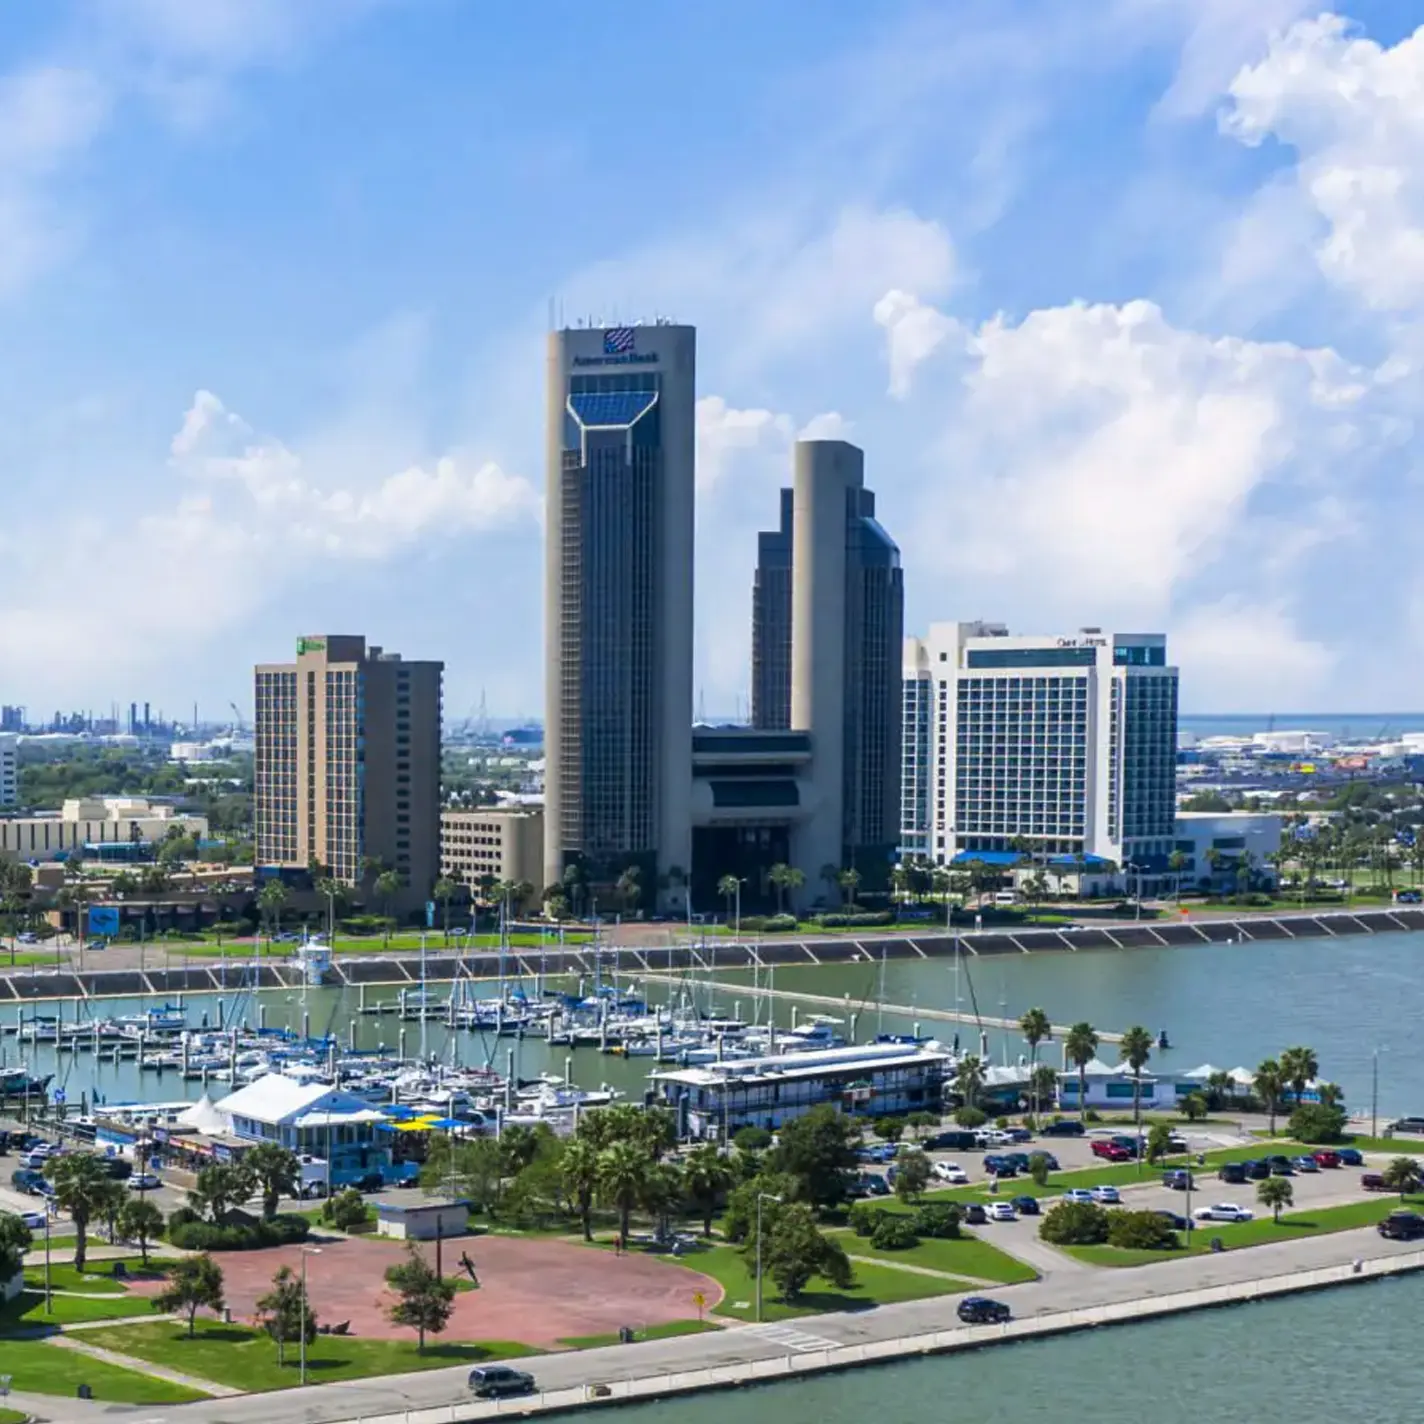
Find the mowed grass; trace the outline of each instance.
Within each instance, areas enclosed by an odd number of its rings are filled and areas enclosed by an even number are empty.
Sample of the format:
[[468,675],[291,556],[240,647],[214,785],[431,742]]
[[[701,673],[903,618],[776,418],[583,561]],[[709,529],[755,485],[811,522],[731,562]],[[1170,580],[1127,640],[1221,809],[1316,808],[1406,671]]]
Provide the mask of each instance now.
[[[924,1275],[856,1261],[854,1265],[856,1284],[848,1290],[839,1290],[817,1277],[793,1304],[777,1299],[777,1289],[769,1274],[763,1278],[763,1320],[772,1321],[828,1312],[861,1310],[884,1304],[971,1291],[973,1283],[946,1277]],[[665,1259],[715,1278],[724,1288],[724,1298],[712,1313],[725,1319],[755,1320],[756,1283],[751,1267],[744,1261],[740,1247],[718,1245]]]
[[181,1403],[210,1397],[204,1393],[119,1367],[37,1340],[0,1340],[0,1372],[9,1376],[12,1390],[74,1398],[81,1382],[91,1386],[94,1401],[138,1405]]
[[[121,1263],[131,1276],[145,1271],[141,1257],[118,1260],[92,1260],[86,1263],[86,1271],[81,1275],[71,1263],[52,1263],[48,1270],[51,1290],[75,1291],[93,1294],[125,1294],[126,1288],[123,1282],[114,1278],[114,1266]],[[46,1270],[42,1258],[26,1263],[25,1282],[27,1288],[44,1290]],[[161,1267],[152,1262],[147,1271],[152,1274],[161,1274]]]
[[[716,1321],[689,1319],[634,1328],[634,1342],[640,1342],[685,1336],[723,1329]],[[622,1343],[616,1332],[588,1336],[563,1338],[559,1343],[572,1349],[588,1349],[614,1345]]]
[[[246,1391],[263,1391],[294,1387],[300,1383],[299,1351],[295,1343],[287,1348],[285,1364],[279,1366],[276,1344],[261,1330],[209,1320],[198,1321],[193,1339],[188,1338],[186,1325],[169,1321],[86,1330],[85,1342],[204,1379]],[[321,1335],[307,1347],[308,1382],[316,1384],[374,1376],[473,1364],[537,1353],[527,1345],[508,1341],[452,1342],[429,1337],[424,1353],[419,1353],[413,1333],[409,1340],[379,1340]]]
[[1028,1265],[988,1242],[968,1234],[954,1239],[922,1237],[915,1247],[899,1250],[880,1249],[873,1246],[868,1238],[856,1236],[852,1230],[833,1232],[848,1255],[870,1258],[892,1264],[897,1263],[1004,1284],[1022,1283],[1037,1279],[1037,1273]]
[[[1190,1235],[1190,1244],[1174,1251],[1127,1250],[1105,1245],[1060,1248],[1079,1259],[1098,1266],[1134,1266],[1181,1256],[1209,1254],[1212,1238],[1220,1238],[1225,1250],[1241,1249],[1294,1239],[1334,1233],[1374,1225],[1402,1206],[1398,1196],[1388,1196],[1336,1206],[1283,1213],[1277,1223],[1264,1208],[1256,1207],[1258,1219],[1238,1224],[1198,1222]],[[1405,1198],[1404,1209],[1424,1207],[1424,1196]]]
[[153,1307],[150,1297],[128,1293],[86,1296],[80,1295],[52,1294],[51,1309],[46,1311],[43,1287],[36,1289],[28,1285],[15,1299],[0,1306],[0,1330],[9,1331],[144,1316],[152,1313]]

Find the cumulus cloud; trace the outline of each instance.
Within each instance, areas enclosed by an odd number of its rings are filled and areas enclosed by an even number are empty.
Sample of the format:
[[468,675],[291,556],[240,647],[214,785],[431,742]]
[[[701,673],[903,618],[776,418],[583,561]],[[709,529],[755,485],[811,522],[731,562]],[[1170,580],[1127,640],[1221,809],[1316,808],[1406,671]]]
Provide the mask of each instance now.
[[814,415],[797,433],[797,440],[851,440],[854,432],[854,423],[848,420],[837,411],[830,411]]
[[720,484],[734,463],[732,457],[739,452],[777,453],[785,450],[794,428],[791,417],[764,409],[739,409],[731,407],[722,396],[708,396],[697,401],[695,410],[697,479],[699,493],[710,492]]
[[1227,710],[1251,710],[1268,707],[1319,707],[1321,697],[1329,697],[1329,680],[1339,661],[1337,653],[1322,643],[1301,634],[1289,612],[1280,604],[1251,604],[1233,595],[1192,609],[1171,627],[1169,644],[1173,660],[1189,671],[1186,691],[1191,705]]
[[915,369],[933,354],[957,329],[957,323],[936,308],[921,301],[917,295],[894,288],[880,298],[873,310],[874,319],[887,332],[887,357],[889,369],[889,393],[899,399],[908,395]]
[[1424,302],[1424,26],[1389,48],[1354,33],[1348,21],[1334,14],[1296,23],[1274,39],[1265,58],[1242,69],[1229,87],[1230,107],[1221,119],[1224,130],[1249,146],[1273,138],[1295,149],[1298,158],[1296,175],[1302,196],[1327,231],[1314,250],[1320,269],[1332,281],[1363,299],[1372,308],[1386,312],[1416,311]]

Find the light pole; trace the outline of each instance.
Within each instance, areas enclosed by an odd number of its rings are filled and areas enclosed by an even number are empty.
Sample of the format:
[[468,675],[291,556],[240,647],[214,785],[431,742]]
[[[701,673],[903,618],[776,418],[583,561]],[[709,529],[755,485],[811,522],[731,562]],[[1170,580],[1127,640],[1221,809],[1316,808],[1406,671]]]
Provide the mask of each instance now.
[[735,917],[734,940],[740,944],[741,891],[742,885],[746,883],[745,878],[738,878],[736,882],[735,901]]
[[768,1200],[779,1203],[783,1200],[781,1195],[759,1192],[757,1196],[756,1218],[757,1222],[755,1319],[759,1324],[762,1320],[763,1298],[762,1271],[762,1202]]
[[1371,1105],[1371,1137],[1378,1137],[1377,1123],[1378,1111],[1379,1067],[1379,1056],[1382,1051],[1387,1051],[1387,1045],[1377,1045],[1372,1052],[1372,1082]]
[[321,1253],[320,1248],[302,1246],[301,1251],[301,1308],[299,1320],[300,1364],[300,1384],[305,1385],[307,1378],[307,1344],[306,1329],[308,1318],[307,1273],[307,1256]]

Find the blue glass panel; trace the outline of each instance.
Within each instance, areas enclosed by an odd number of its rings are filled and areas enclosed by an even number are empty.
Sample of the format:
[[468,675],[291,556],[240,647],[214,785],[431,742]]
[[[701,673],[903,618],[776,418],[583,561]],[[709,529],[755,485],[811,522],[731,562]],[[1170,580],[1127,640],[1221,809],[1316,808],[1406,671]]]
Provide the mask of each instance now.
[[648,392],[572,393],[568,399],[569,407],[584,427],[627,427],[632,425],[648,412],[656,402],[656,393]]

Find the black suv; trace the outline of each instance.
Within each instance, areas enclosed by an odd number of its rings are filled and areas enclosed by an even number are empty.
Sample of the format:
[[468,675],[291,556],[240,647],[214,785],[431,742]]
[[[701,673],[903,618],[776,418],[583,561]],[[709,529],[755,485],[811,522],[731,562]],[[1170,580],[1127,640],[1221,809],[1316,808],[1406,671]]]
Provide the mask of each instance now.
[[481,1398],[496,1398],[532,1394],[537,1389],[532,1375],[506,1366],[495,1365],[475,1368],[469,1375],[469,1387],[474,1395]]
[[1076,1137],[1084,1135],[1085,1129],[1082,1122],[1072,1119],[1061,1119],[1041,1126],[1039,1130],[1041,1136],[1072,1136]]
[[1247,1180],[1246,1164],[1240,1163],[1226,1163],[1219,1169],[1218,1176],[1221,1181],[1233,1184],[1244,1184]]
[[1395,1240],[1414,1240],[1424,1237],[1424,1216],[1408,1211],[1396,1211],[1378,1223],[1378,1231],[1381,1236]]
[[965,1324],[999,1324],[1008,1322],[1011,1318],[1011,1312],[1009,1306],[991,1299],[982,1297],[968,1297],[960,1302],[957,1308],[958,1319]]

